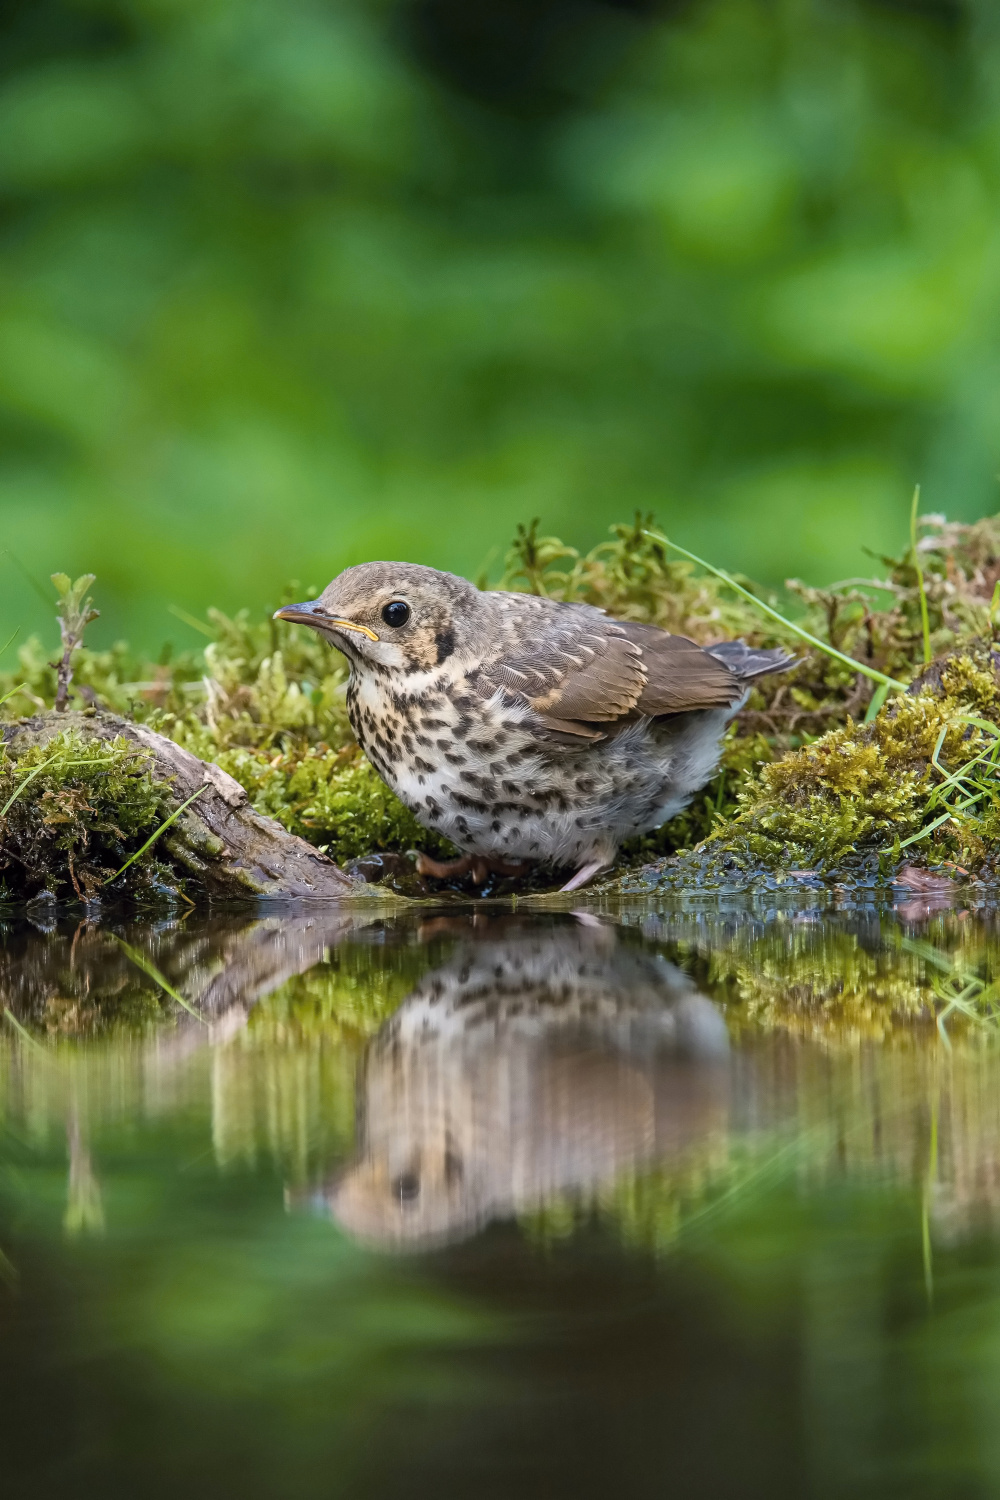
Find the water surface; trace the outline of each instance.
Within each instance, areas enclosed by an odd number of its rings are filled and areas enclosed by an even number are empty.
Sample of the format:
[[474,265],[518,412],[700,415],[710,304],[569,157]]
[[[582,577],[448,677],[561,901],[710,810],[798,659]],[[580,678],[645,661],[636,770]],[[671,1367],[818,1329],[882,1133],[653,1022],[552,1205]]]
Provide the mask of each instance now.
[[618,910],[529,915],[480,906],[388,916],[375,907],[86,924],[73,919],[0,923],[0,1122],[0,1423],[6,1481],[19,1496],[519,1496],[994,1495],[1000,1485],[1000,1061],[986,986],[1000,971],[1000,924],[988,910],[715,906],[656,908],[638,903]]

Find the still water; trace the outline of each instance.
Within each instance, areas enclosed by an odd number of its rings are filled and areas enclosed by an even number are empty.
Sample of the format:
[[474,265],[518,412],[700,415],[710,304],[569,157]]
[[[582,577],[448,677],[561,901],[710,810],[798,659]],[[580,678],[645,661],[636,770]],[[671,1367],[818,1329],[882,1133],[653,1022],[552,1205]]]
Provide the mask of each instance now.
[[7,918],[0,928],[0,1419],[5,1492],[23,1497],[464,1497],[995,1496],[1000,1488],[1000,1049],[987,986],[1000,972],[1000,918],[987,910],[878,907],[842,900],[828,906],[631,906],[546,915],[454,907],[389,917],[375,907],[98,923]]

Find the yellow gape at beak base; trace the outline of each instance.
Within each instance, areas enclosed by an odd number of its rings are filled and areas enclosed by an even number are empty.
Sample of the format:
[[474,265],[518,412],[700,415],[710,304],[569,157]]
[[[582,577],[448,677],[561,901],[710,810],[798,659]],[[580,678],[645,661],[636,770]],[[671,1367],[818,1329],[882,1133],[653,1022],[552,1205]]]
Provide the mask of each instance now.
[[362,625],[340,619],[331,618],[329,624],[337,628],[352,630],[363,634],[370,638],[373,642],[379,642],[379,636],[370,629]]

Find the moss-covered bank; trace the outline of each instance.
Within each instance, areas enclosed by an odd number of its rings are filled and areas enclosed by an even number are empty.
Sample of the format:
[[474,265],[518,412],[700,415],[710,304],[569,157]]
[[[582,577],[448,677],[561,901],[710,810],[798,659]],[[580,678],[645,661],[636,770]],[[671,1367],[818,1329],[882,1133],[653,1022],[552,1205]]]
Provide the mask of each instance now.
[[897,876],[927,886],[914,872],[930,864],[945,878],[996,879],[1000,862],[1000,653],[989,641],[973,640],[917,679],[909,695],[897,698],[868,723],[851,720],[760,768],[737,794],[737,811],[697,847],[623,878],[634,889],[704,885],[722,887],[751,884],[768,875],[802,883],[821,879],[882,880]]
[[[1000,517],[962,527],[928,516],[918,544],[899,558],[879,559],[878,576],[817,591],[790,581],[803,625],[860,665],[914,686],[879,708],[872,679],[814,649],[717,579],[674,557],[642,519],[613,528],[611,540],[585,557],[524,527],[508,555],[502,586],[592,602],[622,617],[650,621],[703,642],[735,637],[799,650],[795,670],[758,685],[727,738],[720,773],[683,815],[624,851],[619,880],[647,891],[659,884],[738,884],[757,879],[823,879],[862,871],[883,879],[908,863],[992,876],[998,817],[995,731],[1000,705],[995,639],[1000,558]],[[362,874],[384,874],[415,894],[427,890],[409,875],[408,850],[448,853],[447,843],[422,829],[378,777],[353,741],[344,706],[344,660],[309,632],[244,611],[233,619],[214,611],[193,624],[207,639],[202,651],[163,649],[156,662],[137,656],[123,643],[101,652],[79,643],[92,610],[85,580],[58,579],[61,650],[56,656],[35,638],[20,646],[17,669],[0,675],[0,715],[8,721],[52,711],[58,699],[79,711],[113,711],[162,735],[236,779],[252,807],[343,864],[360,860]],[[133,744],[85,751],[65,733],[47,751],[6,748],[0,762],[0,893],[13,900],[40,886],[83,897],[140,846],[175,801],[158,789]],[[135,862],[126,888],[144,896],[183,880],[196,896],[198,872],[180,869],[165,842]],[[312,591],[295,583],[287,597]]]

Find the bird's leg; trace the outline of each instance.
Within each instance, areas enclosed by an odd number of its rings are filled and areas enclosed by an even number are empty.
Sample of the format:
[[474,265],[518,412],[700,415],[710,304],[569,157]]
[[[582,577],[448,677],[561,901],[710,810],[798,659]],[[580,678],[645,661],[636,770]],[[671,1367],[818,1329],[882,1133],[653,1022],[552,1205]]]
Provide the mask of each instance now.
[[566,884],[560,888],[562,892],[570,892],[578,889],[585,885],[610,863],[607,858],[599,858],[591,861],[579,868]]
[[528,861],[509,863],[497,857],[468,854],[452,861],[438,861],[424,853],[418,853],[416,865],[417,873],[439,879],[455,879],[471,873],[474,884],[482,884],[490,873],[504,876],[516,876],[524,874],[531,865]]
[[474,856],[468,855],[449,861],[439,861],[422,852],[417,855],[416,870],[421,875],[428,875],[438,879],[458,878],[472,872],[474,864]]

